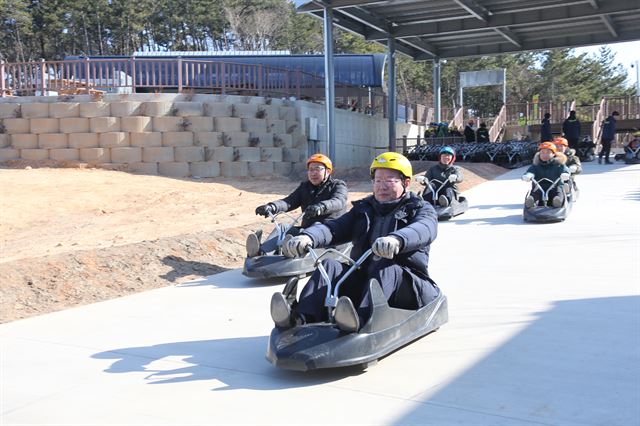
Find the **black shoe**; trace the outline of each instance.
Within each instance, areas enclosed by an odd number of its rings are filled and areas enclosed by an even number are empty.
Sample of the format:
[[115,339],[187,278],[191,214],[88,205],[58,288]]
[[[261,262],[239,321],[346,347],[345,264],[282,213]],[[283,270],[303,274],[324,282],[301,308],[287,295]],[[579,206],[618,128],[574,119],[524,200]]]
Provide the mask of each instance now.
[[336,324],[340,330],[347,332],[357,332],[359,328],[359,318],[352,302],[350,298],[343,296],[339,298],[335,309],[334,316]]
[[598,164],[602,164],[602,157],[598,157]]
[[272,295],[270,306],[270,312],[272,319],[277,327],[282,328],[290,328],[293,324],[290,305],[289,304],[282,293],[277,292]]

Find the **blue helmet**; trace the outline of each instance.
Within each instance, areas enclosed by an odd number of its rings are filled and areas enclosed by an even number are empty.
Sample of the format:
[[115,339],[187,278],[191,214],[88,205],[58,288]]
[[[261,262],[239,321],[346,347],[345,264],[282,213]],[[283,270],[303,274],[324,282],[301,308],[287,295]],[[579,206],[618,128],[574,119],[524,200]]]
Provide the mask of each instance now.
[[452,147],[448,146],[443,146],[439,151],[439,155],[446,153],[447,153],[455,157],[456,155],[455,151]]

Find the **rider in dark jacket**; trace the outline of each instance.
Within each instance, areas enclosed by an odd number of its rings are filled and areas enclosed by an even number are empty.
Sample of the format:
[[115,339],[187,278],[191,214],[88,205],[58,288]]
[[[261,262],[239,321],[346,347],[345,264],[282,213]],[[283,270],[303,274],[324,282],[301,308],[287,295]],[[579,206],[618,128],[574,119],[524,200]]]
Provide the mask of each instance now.
[[486,126],[486,123],[482,122],[481,122],[478,129],[476,133],[477,138],[477,142],[482,143],[490,142],[490,138],[489,131]]
[[563,123],[562,129],[564,136],[568,141],[569,145],[572,149],[576,149],[579,143],[581,126],[580,122],[576,116],[576,111],[571,110],[569,116]]
[[423,192],[423,198],[434,206],[437,202],[441,207],[448,207],[453,199],[458,199],[458,191],[457,183],[463,182],[463,175],[462,170],[458,167],[453,165],[456,158],[455,150],[451,147],[445,146],[439,150],[439,162],[428,170],[424,178],[418,180],[426,186],[428,181],[435,192],[442,184],[442,189],[438,192],[437,199],[434,199],[434,192],[427,187]]
[[[352,241],[351,259],[357,259],[370,248],[375,256],[369,257],[361,267],[347,278],[340,288],[340,295],[334,314],[337,325],[341,330],[349,332],[357,331],[370,315],[369,279],[376,279],[391,306],[406,309],[419,309],[438,297],[439,290],[428,274],[429,247],[437,234],[437,216],[434,208],[407,190],[412,174],[411,162],[399,153],[387,152],[376,157],[372,163],[371,170],[374,181],[373,195],[355,202],[351,210],[339,218],[307,228],[287,243],[283,251],[288,256],[301,256],[305,254],[309,246],[319,247]],[[328,312],[324,305],[326,286],[317,269],[303,289],[299,300],[291,306],[281,293],[274,293],[271,303],[271,315],[277,327],[286,328],[298,323],[326,321]],[[322,263],[333,284],[349,269],[346,265],[332,259],[326,259]]]
[[[322,222],[326,220],[336,218],[343,214],[346,210],[348,191],[346,184],[341,180],[332,178],[333,166],[331,160],[323,154],[314,154],[307,161],[307,168],[308,180],[303,182],[287,197],[256,207],[256,214],[267,217],[280,212],[288,212],[300,208],[304,213],[301,224],[302,228],[310,226],[315,222]],[[277,249],[275,237],[260,244],[260,233],[253,233],[248,236],[246,247],[248,257],[252,257],[262,253],[268,253]],[[289,233],[296,235],[300,228],[291,227]]]
[[[532,165],[528,168],[526,173],[522,176],[522,180],[527,181],[535,179],[544,191],[549,190],[549,197],[547,202],[550,202],[552,207],[558,208],[562,206],[565,197],[564,182],[570,180],[570,171],[566,166],[566,156],[558,152],[556,146],[553,142],[543,142],[539,147],[539,152],[535,154]],[[530,209],[536,205],[541,205],[542,199],[542,194],[537,186],[532,185],[532,190],[530,195],[525,199],[525,206]],[[557,179],[561,179],[553,189],[548,190]]]

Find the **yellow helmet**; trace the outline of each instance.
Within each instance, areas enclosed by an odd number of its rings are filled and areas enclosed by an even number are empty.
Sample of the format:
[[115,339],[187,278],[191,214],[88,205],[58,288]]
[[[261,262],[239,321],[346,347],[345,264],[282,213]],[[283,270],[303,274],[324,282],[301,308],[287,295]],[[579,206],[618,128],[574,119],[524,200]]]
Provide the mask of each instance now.
[[399,171],[405,178],[410,178],[413,176],[411,163],[406,157],[401,154],[394,152],[385,152],[375,157],[370,167],[370,172],[372,179],[376,169],[390,169]]

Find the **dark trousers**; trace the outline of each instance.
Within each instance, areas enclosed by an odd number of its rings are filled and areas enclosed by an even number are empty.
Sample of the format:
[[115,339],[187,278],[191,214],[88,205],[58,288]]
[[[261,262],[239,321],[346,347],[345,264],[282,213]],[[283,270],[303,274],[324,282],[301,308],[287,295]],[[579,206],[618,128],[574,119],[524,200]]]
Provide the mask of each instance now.
[[[261,252],[265,254],[269,254],[274,252],[279,248],[277,244],[277,234],[269,236],[261,245]],[[291,235],[295,236],[299,235],[301,228],[295,226],[290,228],[286,233]]]
[[599,155],[600,160],[604,156],[606,162],[609,162],[610,151],[612,143],[612,140],[601,140],[601,142],[602,146]]
[[[560,186],[557,186],[553,189],[549,191],[548,196],[547,205],[550,206],[554,197],[558,195],[562,199],[564,200],[565,194],[564,185]],[[533,191],[531,195],[532,195],[537,205],[542,205],[542,192],[538,190],[537,191]]]
[[[377,279],[390,306],[403,309],[417,309],[429,303],[438,296],[439,290],[436,285],[429,281],[419,278],[407,268],[399,265],[388,259],[375,260],[372,258],[359,269],[355,271],[341,284],[339,296],[346,296],[350,298],[356,308],[362,325],[366,322],[370,315],[371,304],[369,286],[369,280],[373,278]],[[327,288],[317,269],[303,289],[295,311],[304,316],[306,322],[319,322],[328,320],[327,308],[323,305],[327,294]],[[322,263],[334,287],[337,282],[348,270],[349,266],[332,259],[326,259]]]
[[[445,195],[450,203],[453,199],[457,199],[457,195],[452,187],[446,187],[439,191],[439,195]],[[424,191],[423,198],[424,200],[431,204],[436,205],[438,200],[433,200],[433,193],[427,189]]]
[[570,148],[574,149],[578,149],[577,148],[579,144],[579,137],[575,138],[567,138],[567,142],[568,142]]

